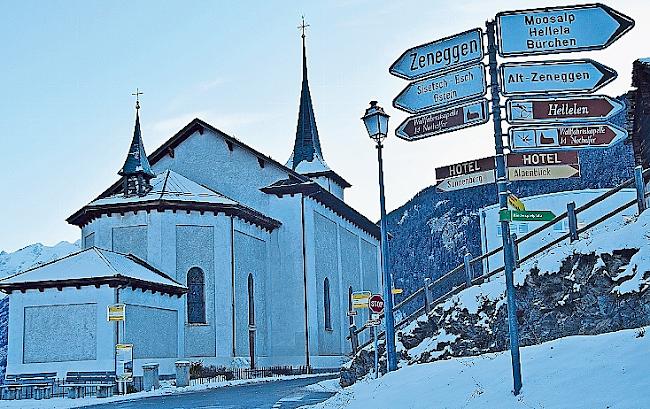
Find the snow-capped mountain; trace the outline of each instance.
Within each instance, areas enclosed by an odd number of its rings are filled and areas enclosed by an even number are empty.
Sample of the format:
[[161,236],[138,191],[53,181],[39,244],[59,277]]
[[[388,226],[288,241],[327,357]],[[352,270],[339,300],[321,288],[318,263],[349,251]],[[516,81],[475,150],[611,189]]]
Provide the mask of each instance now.
[[46,263],[53,260],[64,256],[76,251],[80,250],[80,241],[70,243],[66,241],[62,241],[53,246],[48,246],[38,243],[29,245],[12,253],[8,253],[4,251],[0,251],[0,278],[15,274],[37,265]]

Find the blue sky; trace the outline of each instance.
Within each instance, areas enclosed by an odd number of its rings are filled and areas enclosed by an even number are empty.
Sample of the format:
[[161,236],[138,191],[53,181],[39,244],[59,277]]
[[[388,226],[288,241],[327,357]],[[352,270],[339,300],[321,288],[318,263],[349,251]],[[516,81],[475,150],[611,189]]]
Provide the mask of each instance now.
[[[545,6],[563,3],[535,1],[420,1],[339,0],[326,2],[156,1],[5,1],[0,4],[0,35],[4,39],[2,49],[0,111],[0,134],[2,138],[0,216],[0,249],[11,251],[34,242],[52,243],[79,238],[77,228],[66,224],[64,219],[101,192],[116,179],[131,139],[134,116],[133,92],[137,86],[143,91],[141,116],[144,142],[149,153],[196,116],[283,162],[288,158],[294,138],[300,86],[300,38],[297,26],[303,13],[308,21],[308,52],[311,88],[325,157],[329,165],[354,185],[347,193],[347,201],[372,219],[378,218],[375,151],[359,120],[370,99],[378,99],[392,116],[391,123],[395,128],[407,115],[390,107],[392,99],[407,83],[388,74],[388,67],[406,48],[479,26],[500,10]],[[490,129],[487,125],[410,144],[393,137],[385,144],[388,210],[398,207],[420,190],[435,182],[434,167],[493,154]],[[635,29],[605,51],[549,57],[556,59],[590,57],[616,69],[620,78],[601,92],[616,96],[629,88],[631,64],[635,58],[650,56],[650,7],[640,0],[621,0],[606,3],[637,20]]]

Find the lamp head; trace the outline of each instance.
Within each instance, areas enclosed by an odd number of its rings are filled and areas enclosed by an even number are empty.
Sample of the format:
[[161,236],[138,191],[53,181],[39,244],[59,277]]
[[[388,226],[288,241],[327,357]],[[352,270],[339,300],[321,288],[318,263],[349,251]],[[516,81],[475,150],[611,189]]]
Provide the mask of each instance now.
[[379,143],[380,142],[387,137],[389,115],[384,112],[383,108],[377,105],[377,101],[370,101],[370,107],[366,109],[365,113],[362,119],[367,130],[369,137]]

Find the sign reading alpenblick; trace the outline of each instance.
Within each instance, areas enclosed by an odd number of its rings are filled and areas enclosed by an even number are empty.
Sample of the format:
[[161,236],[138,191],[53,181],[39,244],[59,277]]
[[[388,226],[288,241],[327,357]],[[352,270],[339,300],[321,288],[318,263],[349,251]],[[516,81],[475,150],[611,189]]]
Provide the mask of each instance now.
[[397,136],[405,140],[413,141],[456,130],[486,123],[488,120],[488,101],[484,99],[472,102],[407,118],[395,131]]
[[559,179],[575,177],[580,177],[580,169],[578,155],[577,151],[561,151],[549,153],[511,153],[506,156],[507,162],[508,179],[511,181]]
[[508,99],[507,104],[507,121],[513,123],[571,122],[576,121],[606,121],[625,109],[625,105],[621,102],[607,96],[570,96],[565,97],[522,99]]
[[407,50],[393,63],[389,70],[390,73],[398,77],[410,80],[419,79],[435,73],[439,73],[480,61],[484,56],[483,52],[482,31],[477,28],[429,43],[414,47]]
[[634,26],[634,20],[602,4],[589,4],[585,5],[502,12],[497,14],[496,19],[499,39],[498,48],[501,56],[509,56],[543,54],[594,50],[606,48]]
[[451,191],[456,190],[494,183],[496,179],[495,173],[496,165],[494,157],[489,157],[446,166],[440,168],[436,168],[436,177],[437,181],[436,188],[441,191]]

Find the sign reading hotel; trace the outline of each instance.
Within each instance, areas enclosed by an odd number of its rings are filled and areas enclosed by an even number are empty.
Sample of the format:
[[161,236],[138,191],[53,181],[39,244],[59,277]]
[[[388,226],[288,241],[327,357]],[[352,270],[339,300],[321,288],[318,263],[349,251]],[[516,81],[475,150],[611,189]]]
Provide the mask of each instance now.
[[606,85],[617,77],[617,73],[612,69],[592,60],[586,59],[584,60],[568,60],[560,61],[507,63],[501,64],[501,75],[504,95],[520,95],[533,94],[556,93],[585,92],[590,93]]
[[625,105],[621,102],[607,96],[572,96],[566,97],[523,99],[509,99],[506,105],[507,121],[514,124],[521,123],[563,122],[578,121],[606,121],[625,109]]
[[590,4],[586,5],[503,12],[497,14],[496,18],[499,41],[498,49],[501,56],[509,56],[543,54],[594,50],[606,48],[634,26],[634,20],[602,4]]
[[488,101],[484,99],[472,102],[407,118],[395,131],[397,136],[408,141],[413,141],[469,127],[483,124],[488,121]]
[[395,76],[409,80],[419,79],[435,73],[439,73],[480,61],[484,56],[483,52],[482,31],[478,28],[418,46],[406,50],[390,67],[389,72]]
[[413,114],[444,107],[465,100],[481,97],[487,93],[485,70],[483,64],[477,64],[472,66],[411,83],[392,101],[394,107]]
[[542,180],[580,177],[580,170],[578,154],[576,151],[557,151],[559,152],[539,153],[511,153],[506,156],[507,162],[508,177],[510,181]]
[[514,152],[536,150],[579,149],[594,148],[603,148],[611,146],[627,138],[627,131],[610,124],[573,124],[575,125],[555,126],[551,127],[511,128],[509,131],[511,150]]
[[464,162],[447,166],[436,168],[437,189],[444,192],[457,190],[484,185],[497,182],[495,173],[496,165],[494,156],[481,159]]

